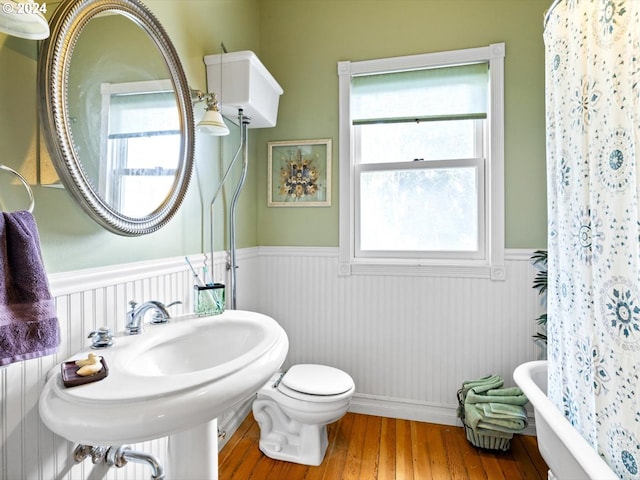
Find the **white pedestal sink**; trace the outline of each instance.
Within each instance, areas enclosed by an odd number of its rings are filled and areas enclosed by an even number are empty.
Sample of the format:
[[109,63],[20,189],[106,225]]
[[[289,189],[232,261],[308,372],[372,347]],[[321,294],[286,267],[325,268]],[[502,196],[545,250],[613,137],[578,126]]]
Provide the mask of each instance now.
[[168,447],[168,479],[207,479],[216,480],[218,476],[217,418],[186,431],[169,436]]
[[[141,442],[169,435],[169,478],[217,478],[217,432],[215,419],[230,407],[254,393],[281,367],[288,351],[288,340],[285,332],[272,318],[252,312],[230,310],[221,315],[205,317],[186,316],[175,318],[162,325],[146,325],[142,335],[116,336],[113,347],[98,351],[87,349],[68,360],[84,358],[91,352],[103,356],[109,369],[108,377],[100,381],[70,388],[64,388],[60,371],[52,371],[41,392],[39,406],[41,419],[51,431],[73,442],[88,445],[110,446]],[[207,471],[216,470],[215,475],[186,476],[180,472]],[[188,450],[190,445],[198,445],[197,450]]]

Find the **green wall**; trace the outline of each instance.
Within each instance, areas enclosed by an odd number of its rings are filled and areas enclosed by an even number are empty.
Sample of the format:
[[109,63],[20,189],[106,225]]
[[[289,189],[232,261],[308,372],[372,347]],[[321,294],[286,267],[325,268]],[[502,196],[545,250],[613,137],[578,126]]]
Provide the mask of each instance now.
[[[546,246],[546,212],[543,41],[542,37],[543,15],[552,0],[260,0],[260,58],[283,87],[277,127],[260,131],[258,158],[258,245],[338,246],[339,235],[338,81],[337,61],[352,61],[476,47],[498,42],[506,42],[505,75],[505,93],[506,247],[511,248],[537,248]],[[333,191],[332,206],[327,208],[270,208],[266,206],[267,162],[267,142],[273,140],[319,139],[333,138]]]
[[[510,248],[537,248],[546,246],[544,87],[542,21],[550,0],[148,0],[144,1],[168,32],[179,54],[192,88],[207,89],[203,56],[219,52],[222,40],[229,51],[254,50],[284,89],[276,128],[249,131],[250,145],[250,168],[246,186],[240,200],[238,218],[238,246],[274,245],[338,246],[339,188],[337,62],[474,47],[497,42],[506,42],[505,80],[506,116],[506,245]],[[175,218],[159,232],[138,238],[121,237],[103,230],[75,205],[65,190],[34,186],[36,200],[35,216],[39,227],[44,259],[49,273],[189,254],[208,249],[208,204],[221,173],[237,148],[238,130],[233,126],[231,135],[222,139],[198,137],[196,148],[197,171],[184,204]],[[38,136],[36,69],[39,42],[0,35],[0,161],[20,171],[33,185],[37,183],[38,157],[49,157]],[[267,141],[333,138],[333,191],[331,207],[307,208],[267,208]],[[11,209],[25,208],[27,202],[21,186],[0,173],[0,208]],[[232,191],[226,192],[215,212],[216,250],[222,250],[225,240],[223,207],[229,203]],[[196,117],[202,114],[202,105],[196,107]],[[57,4],[47,2],[51,13]],[[235,171],[230,182],[239,176]]]

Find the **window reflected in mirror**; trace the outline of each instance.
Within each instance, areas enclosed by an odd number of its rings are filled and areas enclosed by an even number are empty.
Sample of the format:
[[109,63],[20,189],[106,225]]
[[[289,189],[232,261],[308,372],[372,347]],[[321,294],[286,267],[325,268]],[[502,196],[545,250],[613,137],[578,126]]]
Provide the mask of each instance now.
[[181,145],[180,119],[177,108],[173,87],[170,80],[119,83],[102,83],[101,88],[102,98],[101,157],[107,160],[100,164],[98,188],[100,194],[111,207],[130,217],[136,218],[150,214],[164,202],[174,185]]

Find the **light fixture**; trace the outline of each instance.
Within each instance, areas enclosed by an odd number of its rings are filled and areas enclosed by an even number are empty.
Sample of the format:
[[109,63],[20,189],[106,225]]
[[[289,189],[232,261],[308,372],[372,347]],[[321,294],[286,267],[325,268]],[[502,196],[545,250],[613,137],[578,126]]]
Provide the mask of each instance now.
[[31,0],[22,1],[6,0],[0,0],[0,32],[13,36],[33,40],[41,40],[49,37],[50,31],[48,23],[42,12],[42,8],[46,9],[46,3],[39,4],[35,3]]
[[194,93],[196,97],[195,103],[206,100],[206,104],[205,112],[202,118],[196,126],[197,130],[203,133],[215,136],[224,136],[229,134],[230,132],[224,121],[222,116],[218,108],[218,102],[215,93],[207,94],[198,91]]

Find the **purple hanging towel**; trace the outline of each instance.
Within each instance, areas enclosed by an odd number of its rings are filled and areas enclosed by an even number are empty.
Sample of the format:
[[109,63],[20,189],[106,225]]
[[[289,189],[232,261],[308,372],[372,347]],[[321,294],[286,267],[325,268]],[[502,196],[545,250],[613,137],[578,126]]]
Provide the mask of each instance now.
[[50,293],[47,276],[43,265],[37,228],[33,215],[29,211],[10,212],[2,212],[0,216],[0,366],[12,363],[55,353],[60,343],[59,323],[56,314],[55,305]]

